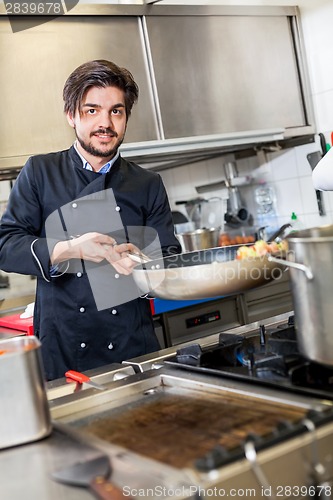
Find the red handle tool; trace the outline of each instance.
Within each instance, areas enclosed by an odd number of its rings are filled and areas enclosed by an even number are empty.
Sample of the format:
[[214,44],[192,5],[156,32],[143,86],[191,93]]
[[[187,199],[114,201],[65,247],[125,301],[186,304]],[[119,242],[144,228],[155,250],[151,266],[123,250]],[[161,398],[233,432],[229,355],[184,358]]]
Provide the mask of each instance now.
[[95,388],[101,390],[105,390],[105,387],[94,382],[86,375],[80,372],[74,371],[75,370],[70,370],[65,373],[65,377],[68,379],[75,381],[81,384],[85,383],[90,385]]

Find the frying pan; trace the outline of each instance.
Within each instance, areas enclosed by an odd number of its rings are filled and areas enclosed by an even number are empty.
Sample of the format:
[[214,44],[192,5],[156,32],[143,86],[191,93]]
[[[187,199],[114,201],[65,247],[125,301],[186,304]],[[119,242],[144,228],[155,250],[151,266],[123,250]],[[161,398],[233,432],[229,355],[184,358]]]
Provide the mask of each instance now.
[[161,259],[149,261],[136,266],[133,270],[133,278],[140,290],[144,293],[149,293],[150,296],[169,300],[197,300],[235,294],[266,284],[272,280],[280,277],[286,268],[283,263],[270,261],[267,256],[241,260],[236,259],[237,251],[241,244],[232,246],[220,247],[168,256]]

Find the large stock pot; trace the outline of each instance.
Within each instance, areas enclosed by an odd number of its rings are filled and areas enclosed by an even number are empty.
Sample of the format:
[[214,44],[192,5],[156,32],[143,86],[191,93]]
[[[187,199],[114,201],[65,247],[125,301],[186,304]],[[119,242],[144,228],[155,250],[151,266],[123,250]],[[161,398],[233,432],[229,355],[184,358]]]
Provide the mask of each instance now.
[[[333,224],[299,231],[292,233],[287,237],[289,250],[285,264],[290,268],[291,290],[294,304],[295,324],[300,352],[308,359],[320,363],[333,366],[333,303],[330,303],[333,299]],[[276,258],[270,257],[271,262],[279,262]]]

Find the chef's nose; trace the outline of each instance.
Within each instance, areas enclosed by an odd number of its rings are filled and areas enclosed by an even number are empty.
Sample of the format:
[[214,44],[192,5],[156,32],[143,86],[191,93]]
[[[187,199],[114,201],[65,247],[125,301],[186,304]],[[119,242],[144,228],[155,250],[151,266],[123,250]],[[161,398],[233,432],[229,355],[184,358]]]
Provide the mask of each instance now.
[[105,111],[106,112],[101,113],[100,118],[100,126],[106,128],[113,128],[113,125],[112,114]]

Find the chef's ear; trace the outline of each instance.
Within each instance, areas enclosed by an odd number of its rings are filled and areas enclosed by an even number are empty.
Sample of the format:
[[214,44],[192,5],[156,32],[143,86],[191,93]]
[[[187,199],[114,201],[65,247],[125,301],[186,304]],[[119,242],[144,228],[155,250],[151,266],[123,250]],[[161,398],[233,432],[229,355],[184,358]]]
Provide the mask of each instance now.
[[69,112],[66,113],[67,120],[69,124],[72,128],[75,128],[75,121],[73,115]]

